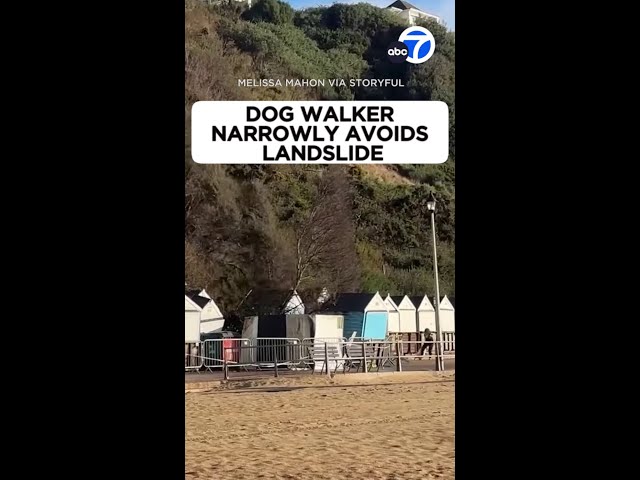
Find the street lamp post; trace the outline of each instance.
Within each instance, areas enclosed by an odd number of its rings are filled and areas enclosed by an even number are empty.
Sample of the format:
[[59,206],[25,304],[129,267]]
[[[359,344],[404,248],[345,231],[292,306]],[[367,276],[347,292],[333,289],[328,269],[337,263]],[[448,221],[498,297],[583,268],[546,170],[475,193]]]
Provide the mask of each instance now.
[[435,312],[436,334],[436,371],[444,371],[441,347],[440,311],[440,304],[439,286],[437,260],[436,238],[435,223],[435,213],[436,201],[432,192],[427,202],[427,207],[430,212],[433,244],[433,262],[435,282]]

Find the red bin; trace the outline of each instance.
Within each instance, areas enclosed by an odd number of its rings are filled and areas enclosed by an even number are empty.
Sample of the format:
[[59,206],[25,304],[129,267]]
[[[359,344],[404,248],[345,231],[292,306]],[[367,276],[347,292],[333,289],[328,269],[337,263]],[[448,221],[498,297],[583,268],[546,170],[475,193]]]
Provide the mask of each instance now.
[[238,339],[230,338],[225,338],[222,343],[223,343],[224,358],[228,362],[232,362],[239,363],[240,351],[238,343]]

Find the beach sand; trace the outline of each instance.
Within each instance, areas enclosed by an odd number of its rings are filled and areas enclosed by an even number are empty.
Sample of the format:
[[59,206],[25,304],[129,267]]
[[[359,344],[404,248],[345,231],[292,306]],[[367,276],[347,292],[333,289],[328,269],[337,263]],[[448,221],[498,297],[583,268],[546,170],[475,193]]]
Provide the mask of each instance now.
[[421,372],[400,374],[336,375],[333,379],[319,375],[222,385],[206,392],[186,393],[186,450],[185,479],[295,479],[306,480],[329,479],[371,480],[378,479],[454,479],[454,372],[435,373]]

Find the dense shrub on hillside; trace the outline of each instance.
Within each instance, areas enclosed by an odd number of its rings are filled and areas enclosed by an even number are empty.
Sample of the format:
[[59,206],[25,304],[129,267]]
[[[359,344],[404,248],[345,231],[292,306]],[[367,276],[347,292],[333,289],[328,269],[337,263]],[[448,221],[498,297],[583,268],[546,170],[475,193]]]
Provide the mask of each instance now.
[[274,24],[288,24],[293,22],[294,12],[289,4],[279,0],[257,0],[243,15],[244,19],[254,22],[266,22]]
[[[360,57],[345,50],[335,49],[323,51],[299,29],[291,25],[279,25],[263,22],[258,23],[226,21],[222,20],[220,26],[222,35],[233,42],[240,50],[251,54],[260,67],[260,71],[265,78],[280,77],[283,82],[288,78],[312,79],[339,78],[347,79],[359,77],[366,67],[366,62]],[[353,95],[350,90],[333,87],[327,84],[323,87],[318,87],[318,92],[323,98],[340,99],[351,99]]]

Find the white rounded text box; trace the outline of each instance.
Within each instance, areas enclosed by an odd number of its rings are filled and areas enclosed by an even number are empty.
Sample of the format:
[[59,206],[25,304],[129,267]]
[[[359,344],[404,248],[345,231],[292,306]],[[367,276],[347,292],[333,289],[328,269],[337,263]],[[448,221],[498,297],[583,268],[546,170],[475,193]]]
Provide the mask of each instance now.
[[447,161],[449,146],[449,107],[442,101],[302,101],[290,102],[200,101],[192,106],[192,158],[196,163],[249,164],[316,163],[328,164],[349,162],[366,163],[381,163],[438,164]]

